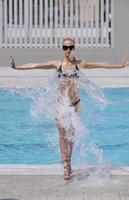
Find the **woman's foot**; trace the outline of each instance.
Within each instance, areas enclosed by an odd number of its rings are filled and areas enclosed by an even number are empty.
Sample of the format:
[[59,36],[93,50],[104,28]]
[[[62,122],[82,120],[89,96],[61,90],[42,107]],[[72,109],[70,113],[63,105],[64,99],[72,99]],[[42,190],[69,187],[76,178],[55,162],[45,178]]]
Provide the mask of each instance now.
[[64,174],[64,180],[70,180],[71,176],[71,171],[72,173],[70,162],[70,160],[66,159],[64,160],[63,160]]

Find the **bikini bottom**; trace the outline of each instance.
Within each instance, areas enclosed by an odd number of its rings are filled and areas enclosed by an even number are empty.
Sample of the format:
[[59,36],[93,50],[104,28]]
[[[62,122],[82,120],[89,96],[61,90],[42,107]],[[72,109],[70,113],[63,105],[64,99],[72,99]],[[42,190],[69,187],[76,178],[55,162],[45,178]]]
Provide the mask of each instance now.
[[78,99],[78,100],[71,103],[70,106],[75,107],[80,101],[80,99]]

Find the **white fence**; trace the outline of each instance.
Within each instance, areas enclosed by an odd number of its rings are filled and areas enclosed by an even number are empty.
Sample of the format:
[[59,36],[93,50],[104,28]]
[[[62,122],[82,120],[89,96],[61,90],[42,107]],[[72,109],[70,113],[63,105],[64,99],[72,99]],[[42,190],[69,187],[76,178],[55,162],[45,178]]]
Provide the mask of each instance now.
[[57,48],[61,46],[62,39],[68,37],[74,38],[76,42],[78,47],[100,48],[105,47],[107,48],[112,47],[113,41],[113,0],[0,0],[0,48],[44,48],[53,47]]

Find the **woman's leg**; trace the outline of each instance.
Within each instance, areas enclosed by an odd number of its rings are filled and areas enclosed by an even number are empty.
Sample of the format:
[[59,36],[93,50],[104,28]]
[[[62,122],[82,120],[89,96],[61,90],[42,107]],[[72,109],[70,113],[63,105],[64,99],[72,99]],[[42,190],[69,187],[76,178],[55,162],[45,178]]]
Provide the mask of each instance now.
[[59,143],[61,152],[62,160],[64,160],[66,158],[70,160],[71,161],[72,152],[73,148],[73,142],[69,140],[71,139],[67,138],[65,129],[63,127],[59,126],[58,125],[59,135],[60,139],[59,137]]
[[69,140],[66,136],[66,130],[62,127],[59,125],[58,124],[59,136],[59,142],[61,154],[62,159],[64,167],[64,178],[65,180],[69,180],[70,179],[71,169],[71,159],[73,147],[73,142]]

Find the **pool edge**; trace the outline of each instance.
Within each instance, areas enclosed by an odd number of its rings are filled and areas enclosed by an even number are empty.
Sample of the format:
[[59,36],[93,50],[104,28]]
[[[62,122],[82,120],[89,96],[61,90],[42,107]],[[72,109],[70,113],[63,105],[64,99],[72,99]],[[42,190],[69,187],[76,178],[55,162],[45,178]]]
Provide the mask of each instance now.
[[[0,164],[0,175],[62,175],[63,173],[63,168],[61,164],[45,165],[36,165],[18,164],[9,164],[11,165]],[[108,171],[110,175],[127,176],[129,176],[129,166],[108,166],[104,169]],[[74,172],[78,170],[85,170],[90,171],[92,174],[92,171],[96,171],[97,167],[89,165],[90,166],[83,166],[83,169],[81,168],[79,169],[78,167],[74,166],[73,167],[73,172]]]

